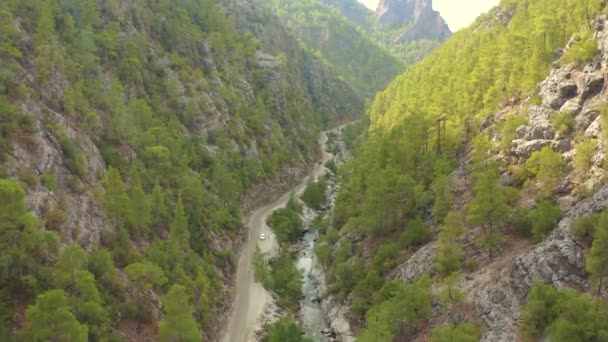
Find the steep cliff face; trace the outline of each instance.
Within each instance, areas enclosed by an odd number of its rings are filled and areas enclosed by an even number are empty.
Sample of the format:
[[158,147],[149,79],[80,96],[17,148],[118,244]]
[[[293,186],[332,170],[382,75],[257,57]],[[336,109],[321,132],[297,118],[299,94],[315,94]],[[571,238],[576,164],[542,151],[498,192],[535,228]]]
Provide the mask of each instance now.
[[321,0],[323,3],[338,9],[340,13],[350,20],[352,22],[362,27],[369,27],[373,20],[373,12],[357,0]]
[[[456,335],[470,341],[566,340],[584,331],[591,336],[605,335],[605,274],[597,270],[598,258],[606,258],[604,220],[608,217],[606,195],[606,115],[607,29],[606,15],[590,21],[605,11],[605,1],[592,2],[539,0],[507,2],[483,16],[470,27],[454,35],[430,55],[401,75],[371,104],[369,138],[355,150],[353,161],[340,169],[343,175],[332,216],[332,225],[320,239],[318,255],[326,267],[330,294],[351,309],[347,316],[360,341],[390,340],[402,337],[413,341],[438,340]],[[558,293],[556,301],[568,301],[568,307],[550,308],[552,317],[543,316],[543,308],[548,308],[551,291]],[[541,28],[536,25],[541,18],[569,18],[563,21],[553,20]],[[592,318],[579,318],[581,310],[599,315]],[[572,315],[578,305],[579,313]]]
[[437,11],[433,10],[432,4],[432,0],[382,0],[378,5],[376,16],[378,24],[400,30],[402,32],[396,37],[395,42],[405,42],[423,38],[430,39],[434,39],[442,41],[451,36],[451,32],[446,22]]
[[305,49],[323,59],[332,69],[337,71],[341,76],[363,95],[371,98],[378,91],[385,87],[395,75],[403,69],[405,64],[364,33],[353,23],[337,11],[317,0],[305,0],[301,1],[291,0],[286,1],[272,0],[264,0],[267,4],[301,41]]
[[[93,339],[107,340],[118,334],[129,340],[157,338],[159,321],[163,319],[159,299],[177,283],[196,290],[190,302],[204,333],[213,339],[228,305],[233,256],[242,237],[241,210],[269,199],[273,193],[298,180],[316,158],[318,129],[357,117],[363,110],[363,97],[322,61],[305,51],[277,19],[252,1],[187,1],[176,5],[171,2],[59,1],[8,1],[0,13],[0,122],[1,201],[25,202],[37,219],[28,221],[30,236],[52,236],[46,245],[16,238],[25,228],[12,223],[30,217],[18,211],[3,213],[3,234],[10,232],[12,239],[3,239],[1,258],[14,260],[0,278],[1,287],[10,291],[2,294],[0,338],[29,324],[22,305],[36,302],[36,296],[57,288],[72,298],[79,296],[82,283],[74,284],[51,280],[62,271],[57,264],[67,247],[87,250],[73,276],[87,283],[87,305],[97,310],[96,321],[82,313],[81,302],[71,302],[68,309],[82,325],[87,325]],[[153,287],[136,281],[137,267],[146,267],[160,277]],[[104,279],[92,265],[97,255],[107,258]],[[26,197],[7,188],[21,183]],[[15,257],[14,252],[33,256],[35,262]]]

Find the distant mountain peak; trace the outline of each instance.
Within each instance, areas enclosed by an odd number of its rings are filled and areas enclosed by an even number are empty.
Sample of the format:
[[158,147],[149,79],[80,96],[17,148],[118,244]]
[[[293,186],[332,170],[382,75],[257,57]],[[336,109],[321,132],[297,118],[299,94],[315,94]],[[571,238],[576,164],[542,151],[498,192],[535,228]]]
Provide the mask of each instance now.
[[445,21],[438,12],[433,9],[432,0],[381,0],[376,11],[377,24],[398,28],[407,26],[406,30],[397,37],[396,41],[401,42],[423,38],[446,40],[452,33]]

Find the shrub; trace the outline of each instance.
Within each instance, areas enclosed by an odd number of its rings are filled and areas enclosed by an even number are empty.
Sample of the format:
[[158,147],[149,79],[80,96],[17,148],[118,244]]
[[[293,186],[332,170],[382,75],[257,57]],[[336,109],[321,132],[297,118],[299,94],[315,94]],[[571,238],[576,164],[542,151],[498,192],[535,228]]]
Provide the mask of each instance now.
[[431,233],[428,227],[424,223],[421,219],[415,219],[409,223],[407,227],[405,232],[401,234],[400,241],[403,247],[418,246],[422,245],[427,242],[431,239]]
[[268,225],[276,235],[278,240],[281,242],[294,241],[300,237],[303,231],[304,226],[301,218],[297,212],[288,208],[284,208],[274,211],[271,216],[267,220]]
[[580,174],[584,174],[588,171],[591,166],[593,153],[597,146],[597,141],[592,139],[585,139],[576,146],[576,154],[574,160],[574,167],[576,172]]
[[444,325],[446,326],[436,327],[432,330],[431,337],[431,342],[449,342],[453,341],[464,342],[474,342],[479,341],[480,335],[480,331],[479,327],[470,323],[465,322],[456,325],[450,324]]
[[82,152],[76,141],[65,134],[60,134],[58,138],[61,148],[62,152],[66,155],[67,160],[66,161],[67,166],[70,171],[76,174],[81,178],[85,176],[85,164]]
[[533,174],[539,183],[541,194],[546,196],[552,193],[562,179],[566,167],[566,163],[560,154],[552,150],[550,146],[546,146],[540,151],[534,152],[529,159],[525,162],[525,166],[531,174]]
[[41,176],[41,181],[42,185],[46,187],[49,190],[54,192],[57,191],[57,177],[54,175],[50,173],[46,173]]
[[511,223],[516,233],[521,236],[526,237],[531,236],[532,230],[532,223],[529,216],[531,210],[525,207],[521,206],[515,209],[512,214]]
[[506,119],[502,127],[502,132],[501,149],[506,150],[510,150],[512,141],[516,138],[516,131],[519,126],[524,125],[528,123],[527,117],[520,115],[509,115]]
[[58,208],[55,208],[49,212],[46,218],[46,225],[47,229],[52,230],[60,230],[63,225],[67,222],[68,218],[68,217],[62,209]]
[[18,178],[30,187],[30,188],[36,185],[37,181],[37,177],[35,173],[29,168],[21,168],[18,172]]
[[560,135],[569,134],[572,130],[575,123],[574,116],[571,112],[555,112],[551,117],[551,123],[557,133],[562,134]]
[[582,64],[592,61],[594,57],[598,55],[600,51],[599,50],[597,41],[594,39],[581,39],[581,40],[572,45],[564,54],[559,62],[563,66],[571,63]]
[[595,226],[598,220],[599,214],[591,214],[589,215],[581,216],[574,221],[570,227],[571,232],[575,238],[580,241],[591,242],[593,239],[595,230]]
[[301,197],[304,203],[310,208],[316,210],[320,210],[323,206],[327,200],[326,196],[327,182],[324,180],[317,180],[319,181],[309,183]]
[[538,202],[536,209],[535,207],[528,215],[531,223],[532,232],[534,239],[541,239],[547,236],[549,232],[554,229],[561,217],[561,210],[550,202],[546,200]]

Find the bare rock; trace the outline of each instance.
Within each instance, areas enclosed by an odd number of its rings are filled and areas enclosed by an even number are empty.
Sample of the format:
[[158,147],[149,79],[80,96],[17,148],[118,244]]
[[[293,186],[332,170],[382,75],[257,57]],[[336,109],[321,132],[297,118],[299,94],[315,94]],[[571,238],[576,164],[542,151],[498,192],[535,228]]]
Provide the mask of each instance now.
[[516,128],[516,134],[519,139],[523,139],[528,135],[530,130],[529,126],[523,125],[520,126]]
[[543,101],[543,105],[547,106],[556,110],[561,108],[568,100],[578,96],[578,88],[572,77],[572,67],[569,66],[561,68],[552,70],[549,76],[540,84],[540,95]]
[[582,109],[582,106],[580,98],[575,98],[570,100],[569,100],[560,108],[560,112],[567,112],[571,113],[575,115],[579,114]]
[[585,131],[584,136],[592,138],[596,138],[600,135],[601,131],[601,118],[598,116],[589,126]]
[[569,139],[565,138],[557,141],[554,141],[551,145],[554,150],[560,153],[564,153],[569,151],[570,149],[571,151],[571,142]]
[[575,127],[577,130],[584,131],[590,126],[599,115],[598,111],[594,109],[589,109],[582,111],[580,114],[575,117]]
[[604,74],[600,71],[591,73],[587,73],[584,75],[582,80],[581,95],[580,95],[582,100],[585,100],[600,93],[603,89],[605,82]]
[[499,179],[502,186],[509,186],[513,184],[513,177],[511,174],[507,173],[503,173],[500,177]]
[[396,268],[391,278],[396,279],[400,279],[407,282],[412,282],[426,272],[431,271],[434,267],[436,252],[436,248],[434,244],[428,244],[417,250],[404,264],[403,264]]
[[517,140],[513,140],[511,149],[514,154],[519,157],[526,159],[530,157],[533,152],[540,151],[543,147],[551,144],[551,141],[542,139],[528,141],[520,139],[515,139]]

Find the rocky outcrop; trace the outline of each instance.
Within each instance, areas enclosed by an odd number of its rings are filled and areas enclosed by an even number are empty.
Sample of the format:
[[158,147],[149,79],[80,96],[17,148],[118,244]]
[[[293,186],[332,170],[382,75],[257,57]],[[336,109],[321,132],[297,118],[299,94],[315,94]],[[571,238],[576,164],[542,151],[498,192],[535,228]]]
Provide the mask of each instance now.
[[584,291],[589,288],[585,267],[585,258],[582,247],[571,236],[570,227],[576,218],[601,211],[608,208],[608,187],[604,187],[592,197],[580,202],[568,211],[555,230],[543,241],[531,247],[525,246],[515,253],[509,253],[507,258],[483,267],[481,270],[467,276],[461,287],[475,305],[487,329],[484,330],[482,341],[510,341],[516,339],[517,331],[517,322],[520,310],[524,306],[529,289],[535,281],[539,281],[551,284],[557,287],[573,287]]
[[432,8],[432,0],[383,0],[379,2],[376,12],[377,20],[379,24],[387,26],[393,26],[400,27],[415,20],[420,17],[425,8]]
[[429,6],[424,9],[420,15],[413,21],[413,25],[395,39],[396,42],[406,42],[421,39],[437,39],[442,41],[450,37],[452,33],[444,19],[441,16],[439,12],[435,11]]
[[335,332],[339,341],[344,342],[351,342],[355,340],[354,337],[349,320],[347,319],[350,308],[336,297],[329,293],[329,289],[327,288],[324,271],[319,266],[312,269],[311,274],[316,280],[319,285],[318,289],[321,300],[321,307],[330,325],[330,329]]
[[398,28],[405,27],[404,31],[394,41],[399,43],[423,38],[432,39],[444,40],[451,36],[451,32],[445,21],[437,11],[433,10],[432,4],[432,0],[381,0],[376,11],[377,23],[381,25]]

